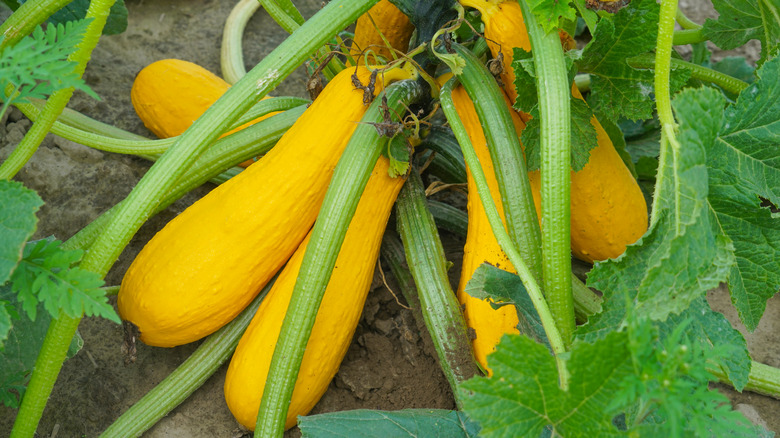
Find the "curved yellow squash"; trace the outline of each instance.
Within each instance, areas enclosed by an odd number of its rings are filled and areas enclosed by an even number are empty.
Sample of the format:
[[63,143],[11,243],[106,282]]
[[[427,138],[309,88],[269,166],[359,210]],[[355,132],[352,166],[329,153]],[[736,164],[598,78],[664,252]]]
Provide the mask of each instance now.
[[[467,325],[474,330],[476,336],[472,342],[475,357],[482,367],[491,373],[486,360],[487,355],[494,351],[502,336],[507,333],[517,333],[518,318],[514,306],[505,306],[495,310],[488,302],[470,296],[463,289],[481,263],[487,263],[512,273],[516,272],[499,245],[492,231],[480,199],[470,171],[467,167],[468,201],[468,228],[462,263],[461,276],[457,293],[459,300],[464,308],[464,315]],[[458,85],[452,92],[453,103],[467,131],[486,178],[494,202],[503,221],[503,211],[500,194],[485,136],[473,104],[463,87]],[[512,117],[519,135],[525,126],[517,113],[511,110]]]
[[[387,46],[388,42],[392,48],[404,53],[407,52],[410,39],[414,30],[414,27],[407,16],[388,0],[381,0],[357,19],[354,37],[350,52],[359,64],[364,64],[364,58],[361,53],[368,50],[372,51],[374,55],[370,57],[369,63],[373,64],[378,63],[377,55],[387,60],[393,60],[391,49]],[[382,37],[387,38],[387,44]]]
[[[363,102],[363,91],[353,88],[351,77],[356,70],[361,82],[367,83],[370,73],[366,67],[346,69],[336,76],[270,152],[237,176],[216,188],[172,220],[148,242],[125,274],[118,297],[119,316],[139,327],[141,341],[154,346],[170,347],[195,341],[215,331],[235,317],[282,266],[299,245],[315,220],[336,163],[367,107]],[[376,92],[382,90],[381,77],[377,81]]]
[[[180,135],[220,97],[230,88],[229,84],[219,77],[199,65],[186,61],[175,59],[163,59],[150,64],[139,72],[134,81],[131,91],[131,100],[137,114],[147,128],[160,138],[167,138]],[[277,113],[268,113],[223,135],[227,135],[258,122]],[[248,160],[240,164],[241,168],[249,166],[255,160]]]
[[[380,157],[368,182],[347,232],[309,339],[287,415],[286,428],[294,427],[297,415],[306,415],[322,396],[337,371],[350,344],[361,314],[374,272],[382,237],[392,206],[405,179],[388,177],[388,159]],[[275,346],[292,293],[310,234],[287,264],[261,305],[240,341],[229,366],[224,387],[227,404],[238,421],[247,428],[254,429],[266,378]]]
[[[596,130],[598,146],[590,151],[589,163],[578,172],[572,172],[571,193],[571,246],[573,254],[578,258],[590,262],[618,257],[625,251],[626,246],[635,242],[646,232],[648,225],[646,201],[636,181],[615,150],[613,144],[597,119],[593,117],[591,121]],[[515,75],[510,66],[514,46],[530,51],[531,47],[519,4],[514,0],[461,0],[461,4],[479,9],[485,26],[485,37],[493,56],[498,56],[499,52],[503,54],[505,67],[501,77],[510,100],[514,102],[517,96],[514,85]],[[540,176],[538,171],[529,173],[538,214],[540,210]],[[571,87],[574,97],[583,99],[575,85]],[[521,113],[522,120],[528,120],[529,116]]]

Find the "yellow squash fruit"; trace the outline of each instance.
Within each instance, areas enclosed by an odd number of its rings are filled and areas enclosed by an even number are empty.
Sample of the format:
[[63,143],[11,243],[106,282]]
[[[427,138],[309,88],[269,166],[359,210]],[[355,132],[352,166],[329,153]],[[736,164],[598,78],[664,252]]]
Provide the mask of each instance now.
[[[578,172],[572,172],[571,193],[571,246],[573,254],[578,258],[590,262],[618,257],[625,251],[626,246],[635,242],[646,232],[648,225],[646,201],[636,181],[618,154],[605,130],[595,117],[590,120],[596,131],[598,144],[590,153],[589,163]],[[515,46],[530,51],[531,47],[519,4],[514,0],[461,0],[462,5],[478,8],[485,27],[484,33],[490,50],[494,57],[502,53],[505,65],[501,77],[510,100],[514,102],[517,96],[514,86],[515,74],[509,66]],[[529,174],[538,213],[540,210],[540,173],[536,171]],[[578,89],[572,85],[573,97],[583,99]],[[565,45],[571,44],[571,40],[561,38]],[[526,121],[531,117],[521,113],[521,118]]]
[[364,64],[363,52],[370,50],[374,53],[368,63],[378,63],[377,55],[387,60],[394,59],[390,47],[404,53],[408,50],[408,46],[414,27],[407,16],[388,0],[381,0],[368,11],[359,17],[356,23],[355,34],[350,52],[359,64]]
[[[365,66],[346,69],[338,74],[270,152],[235,177],[211,191],[171,221],[147,243],[125,274],[118,297],[119,316],[139,327],[141,341],[149,345],[170,347],[195,341],[215,331],[235,317],[254,297],[295,251],[315,221],[334,168],[349,139],[367,108],[363,101],[364,91],[353,87],[352,76],[355,72],[362,83],[367,83],[371,73]],[[408,78],[407,71],[396,69],[383,76],[385,81]],[[374,90],[378,93],[383,87],[381,74]]]
[[[372,279],[384,230],[393,204],[403,183],[404,178],[391,178],[388,174],[388,159],[380,157],[362,195],[339,252],[336,264],[321,303],[303,359],[291,400],[286,422],[286,429],[295,426],[297,415],[306,415],[323,395],[339,367],[353,338]],[[224,388],[226,401],[235,418],[247,428],[254,429],[268,370],[284,317],[287,310],[310,235],[309,235],[290,260],[263,301],[239,343],[228,368]]]
[[[485,357],[493,351],[503,335],[507,333],[517,333],[518,318],[514,306],[504,306],[496,310],[487,302],[471,296],[464,290],[466,285],[481,264],[487,263],[512,273],[517,273],[496,240],[479,197],[471,172],[467,167],[468,203],[468,228],[462,263],[461,275],[457,295],[464,309],[464,315],[467,325],[474,330],[475,337],[472,342],[475,357],[482,367],[489,371]],[[503,211],[498,184],[484,134],[474,106],[463,86],[457,86],[452,93],[453,103],[466,129],[487,181],[494,202],[503,221]],[[519,134],[525,126],[516,112],[510,111]]]
[[[180,135],[215,102],[229,89],[230,85],[221,78],[202,67],[191,62],[175,59],[163,59],[150,64],[140,71],[134,81],[131,91],[131,100],[137,114],[147,128],[160,138],[167,138]],[[258,122],[277,113],[270,113],[243,125],[225,134],[227,135]],[[246,168],[255,160],[247,160],[239,165]]]

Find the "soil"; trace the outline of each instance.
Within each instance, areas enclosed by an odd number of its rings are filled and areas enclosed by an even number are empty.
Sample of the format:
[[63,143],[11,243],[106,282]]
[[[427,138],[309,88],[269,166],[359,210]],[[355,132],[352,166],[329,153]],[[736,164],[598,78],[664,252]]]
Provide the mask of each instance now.
[[[126,33],[102,38],[85,75],[86,81],[103,99],[98,102],[78,92],[68,106],[93,118],[154,139],[135,114],[130,103],[130,90],[134,76],[145,65],[163,58],[187,59],[219,74],[219,47],[223,25],[235,1],[203,0],[126,0],[130,21]],[[338,374],[312,413],[353,409],[454,408],[452,393],[438,365],[429,336],[399,302],[377,274],[352,344]],[[38,436],[95,437],[137,400],[175,369],[197,347],[196,343],[167,350],[139,345],[137,362],[126,366],[121,352],[122,328],[97,318],[84,318],[79,329],[85,342],[82,350],[64,365],[38,429]],[[39,193],[46,203],[40,210],[37,238],[53,235],[64,241],[128,194],[151,164],[141,158],[99,152],[50,134],[31,160],[15,178]],[[151,437],[230,437],[244,434],[225,405],[222,388],[226,366],[222,367],[207,383],[144,435]],[[167,222],[215,186],[207,183],[148,221],[131,242],[106,278],[108,285],[118,285],[125,270],[146,241]],[[770,299],[765,316],[755,332],[745,335],[754,360],[780,367],[780,329],[780,297]],[[245,32],[244,53],[248,70],[287,35],[261,9],[250,22]],[[717,384],[747,415],[779,432],[778,401],[751,393],[739,394]],[[5,158],[22,137],[31,123],[15,110],[0,125],[0,160]],[[454,263],[450,278],[456,286],[463,240],[446,233],[443,238],[448,259]],[[299,70],[281,85],[273,94],[306,97],[305,74]],[[724,287],[710,293],[711,303],[733,321],[738,321]],[[701,22],[713,13],[694,1],[680,1],[693,21]],[[16,411],[0,407],[0,435],[10,430]],[[306,18],[322,7],[318,0],[295,1]],[[757,47],[750,46],[746,54],[751,61],[757,59]],[[9,11],[0,7],[0,19],[5,19]],[[391,276],[387,276],[389,287],[397,291]],[[294,428],[286,436],[299,436]]]

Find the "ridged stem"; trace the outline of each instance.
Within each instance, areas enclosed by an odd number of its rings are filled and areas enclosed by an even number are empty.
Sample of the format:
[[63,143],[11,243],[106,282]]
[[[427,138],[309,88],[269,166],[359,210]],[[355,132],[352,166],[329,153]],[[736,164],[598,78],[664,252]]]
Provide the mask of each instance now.
[[[176,141],[177,137],[153,140],[143,139],[129,139],[117,138],[112,135],[91,132],[62,122],[55,122],[50,132],[69,140],[95,149],[114,153],[140,155],[160,154],[166,151]],[[287,110],[307,102],[306,100],[293,97],[275,97],[258,102],[253,109],[257,109],[254,118],[273,112]],[[17,105],[29,119],[36,121],[41,113],[33,104]],[[240,126],[245,117],[230,127]]]
[[[677,159],[680,146],[676,138],[677,125],[674,118],[671,102],[670,80],[672,45],[677,4],[677,0],[667,0],[661,3],[655,58],[654,77],[654,90],[658,117],[661,124],[661,135],[659,163],[668,163],[668,154],[672,154],[673,169],[677,169]],[[675,180],[675,184],[666,184],[664,180],[668,177],[665,170],[667,166],[659,165],[656,179],[656,191],[650,218],[650,228],[657,222],[660,212],[655,203],[660,199],[668,199],[667,194],[662,192],[665,187],[673,188],[675,193],[670,195],[675,201],[675,205],[679,204],[679,191]],[[677,227],[679,232],[679,221],[677,221]],[[675,212],[680,210],[675,207]]]
[[[383,98],[377,97],[369,108],[354,132],[336,166],[317,219],[311,232],[311,238],[304,255],[299,273],[272,358],[261,401],[254,435],[261,437],[282,437],[290,401],[309,336],[347,229],[366,183],[387,139],[380,137],[373,124],[385,121],[380,108]],[[422,96],[422,89],[417,83],[407,80],[392,85],[384,91],[390,115],[402,114],[407,106]]]
[[542,237],[522,148],[508,107],[503,93],[489,71],[471,52],[461,45],[453,43],[452,47],[458,55],[465,59],[464,73],[456,75],[472,101],[482,127],[495,171],[508,232],[514,243],[537,281],[542,281],[542,255],[539,249],[542,245]]
[[704,36],[702,28],[695,29],[691,29],[679,30],[673,32],[673,45],[684,45],[700,43],[709,40]]
[[29,0],[19,6],[17,10],[0,25],[0,36],[4,37],[0,43],[0,51],[7,46],[13,45],[30,33],[53,14],[73,0]]
[[500,247],[507,256],[523,282],[538,314],[557,362],[560,382],[562,387],[566,388],[568,384],[568,373],[562,355],[566,352],[566,348],[558,328],[539,284],[515,246],[504,226],[492,197],[483,171],[464,126],[457,113],[452,98],[452,89],[455,81],[454,79],[447,82],[440,92],[440,101],[441,107],[453,131],[461,146],[467,165],[470,169],[476,185],[479,197],[484,209],[491,228]]
[[[754,361],[752,361],[747,383],[742,391],[748,391],[778,399],[780,399],[780,369]],[[723,369],[715,365],[709,364],[707,368],[709,372],[717,377],[721,383],[730,384],[733,388],[733,385],[728,378],[727,374]]]
[[422,180],[414,167],[399,195],[396,205],[396,216],[398,233],[402,238],[407,264],[413,276],[417,294],[425,323],[431,336],[442,370],[456,396],[456,403],[460,408],[460,401],[457,397],[457,386],[480,372],[473,354],[467,331],[467,326],[457,298],[451,287],[447,273],[446,260],[434,219],[428,210]]
[[242,41],[244,31],[248,22],[254,14],[261,7],[259,0],[241,0],[234,6],[225,22],[220,52],[221,68],[223,79],[231,85],[235,83],[247,73],[244,64]]
[[[68,317],[63,311],[58,317],[52,320],[37,358],[31,378],[26,390],[10,436],[15,438],[30,437],[34,435],[46,404],[62,365],[71,341],[78,327],[81,318]],[[91,19],[82,40],[70,58],[78,64],[77,69],[80,78],[99,39],[114,0],[92,0],[85,17]],[[31,135],[31,144],[45,126],[46,132],[67,103],[74,90],[69,91],[65,90],[50,97],[43,114],[44,120],[34,124],[21,143],[24,144]]]
[[[671,68],[685,68],[691,72],[691,77],[697,79],[717,85],[726,91],[734,95],[738,95],[743,90],[749,86],[748,83],[718,71],[696,64],[679,59],[671,58],[670,63]],[[645,54],[630,58],[625,61],[632,67],[637,68],[645,68],[654,69],[656,64],[656,57],[652,54]]]
[[541,206],[543,274],[545,294],[566,347],[572,343],[575,321],[571,284],[571,242],[570,181],[571,125],[570,104],[571,94],[563,52],[557,32],[545,33],[525,0],[519,0],[531,43],[537,77],[541,131],[540,135],[541,171]]
[[201,387],[232,354],[263,299],[271,288],[273,282],[270,282],[245,310],[229,323],[207,338],[183,363],[126,411],[101,434],[100,438],[121,438],[138,437],[185,400],[196,390]]

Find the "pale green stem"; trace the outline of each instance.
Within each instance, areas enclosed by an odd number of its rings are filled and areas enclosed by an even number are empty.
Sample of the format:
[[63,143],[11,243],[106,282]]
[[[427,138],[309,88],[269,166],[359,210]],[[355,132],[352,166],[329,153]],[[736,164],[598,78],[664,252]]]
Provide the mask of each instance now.
[[243,33],[249,20],[260,7],[260,2],[257,0],[240,0],[234,7],[226,20],[223,30],[222,44],[220,53],[221,61],[221,67],[223,79],[232,85],[247,73],[244,64],[242,44]]
[[[665,193],[660,193],[665,186],[666,171],[665,171],[668,155],[672,153],[672,160],[674,173],[671,177],[677,174],[678,154],[680,146],[676,138],[677,125],[675,121],[671,104],[670,80],[671,66],[672,44],[674,32],[675,17],[677,9],[677,0],[666,0],[661,3],[658,33],[655,58],[654,87],[658,117],[661,124],[661,138],[659,162],[663,164],[658,167],[656,182],[656,192],[650,220],[651,227],[657,222],[660,212],[656,205],[657,200],[666,198]],[[680,195],[677,178],[675,178],[674,185],[675,210],[679,212]],[[679,231],[679,220],[676,220],[676,231]]]
[[[109,152],[124,154],[145,155],[160,154],[166,151],[172,144],[176,142],[178,137],[154,140],[148,140],[138,136],[139,140],[119,138],[115,137],[113,132],[101,133],[90,132],[62,122],[55,122],[52,127],[51,132],[64,138],[92,148]],[[246,116],[242,116],[238,122],[231,124],[231,129],[237,127],[250,120],[275,111],[283,111],[306,102],[302,99],[291,97],[270,98],[257,103],[250,112],[253,117],[248,120]],[[34,121],[38,119],[40,113],[34,105],[30,104],[17,105],[27,117]],[[96,124],[95,129],[101,129]],[[60,119],[64,119],[61,114]]]
[[461,146],[465,159],[475,183],[479,197],[484,209],[491,228],[501,249],[507,256],[523,282],[538,314],[557,362],[560,382],[562,388],[567,388],[569,377],[565,361],[561,355],[566,352],[566,348],[555,320],[539,285],[530,269],[523,259],[505,228],[500,215],[492,198],[486,178],[466,130],[455,109],[451,94],[455,81],[450,79],[440,92],[440,103],[452,130]]
[[36,27],[47,19],[54,13],[72,1],[73,0],[29,0],[24,3],[7,19],[0,26],[0,37],[2,37],[2,41],[0,41],[0,50],[7,46],[13,45],[24,37],[33,32]]
[[696,23],[686,16],[682,11],[683,10],[678,9],[675,18],[678,24],[685,30],[698,29],[702,28],[701,24]]
[[[728,92],[737,95],[750,85],[748,83],[713,69],[675,58],[671,58],[671,68],[683,68],[691,71],[691,77],[714,84],[722,88]],[[654,69],[656,60],[654,55],[650,53],[626,59],[626,62],[632,67],[641,69],[644,68]]]
[[525,0],[519,0],[530,39],[537,76],[541,131],[541,212],[544,291],[564,343],[568,347],[572,342],[575,323],[571,274],[571,221],[570,202],[571,144],[570,87],[563,52],[557,32],[545,33]]
[[683,30],[673,31],[673,45],[683,45],[694,44],[702,42],[707,41],[707,38],[705,37],[701,28],[695,29],[687,29]]
[[185,400],[224,364],[229,359],[258,308],[273,284],[271,281],[260,293],[247,308],[242,311],[236,318],[206,339],[182,364],[126,411],[99,436],[102,438],[122,438],[139,436],[150,428]]
[[[752,392],[775,398],[780,400],[780,369],[754,361],[752,361],[748,381],[743,390]],[[717,377],[720,382],[733,386],[726,372],[719,366],[709,363],[707,368],[710,373]]]

